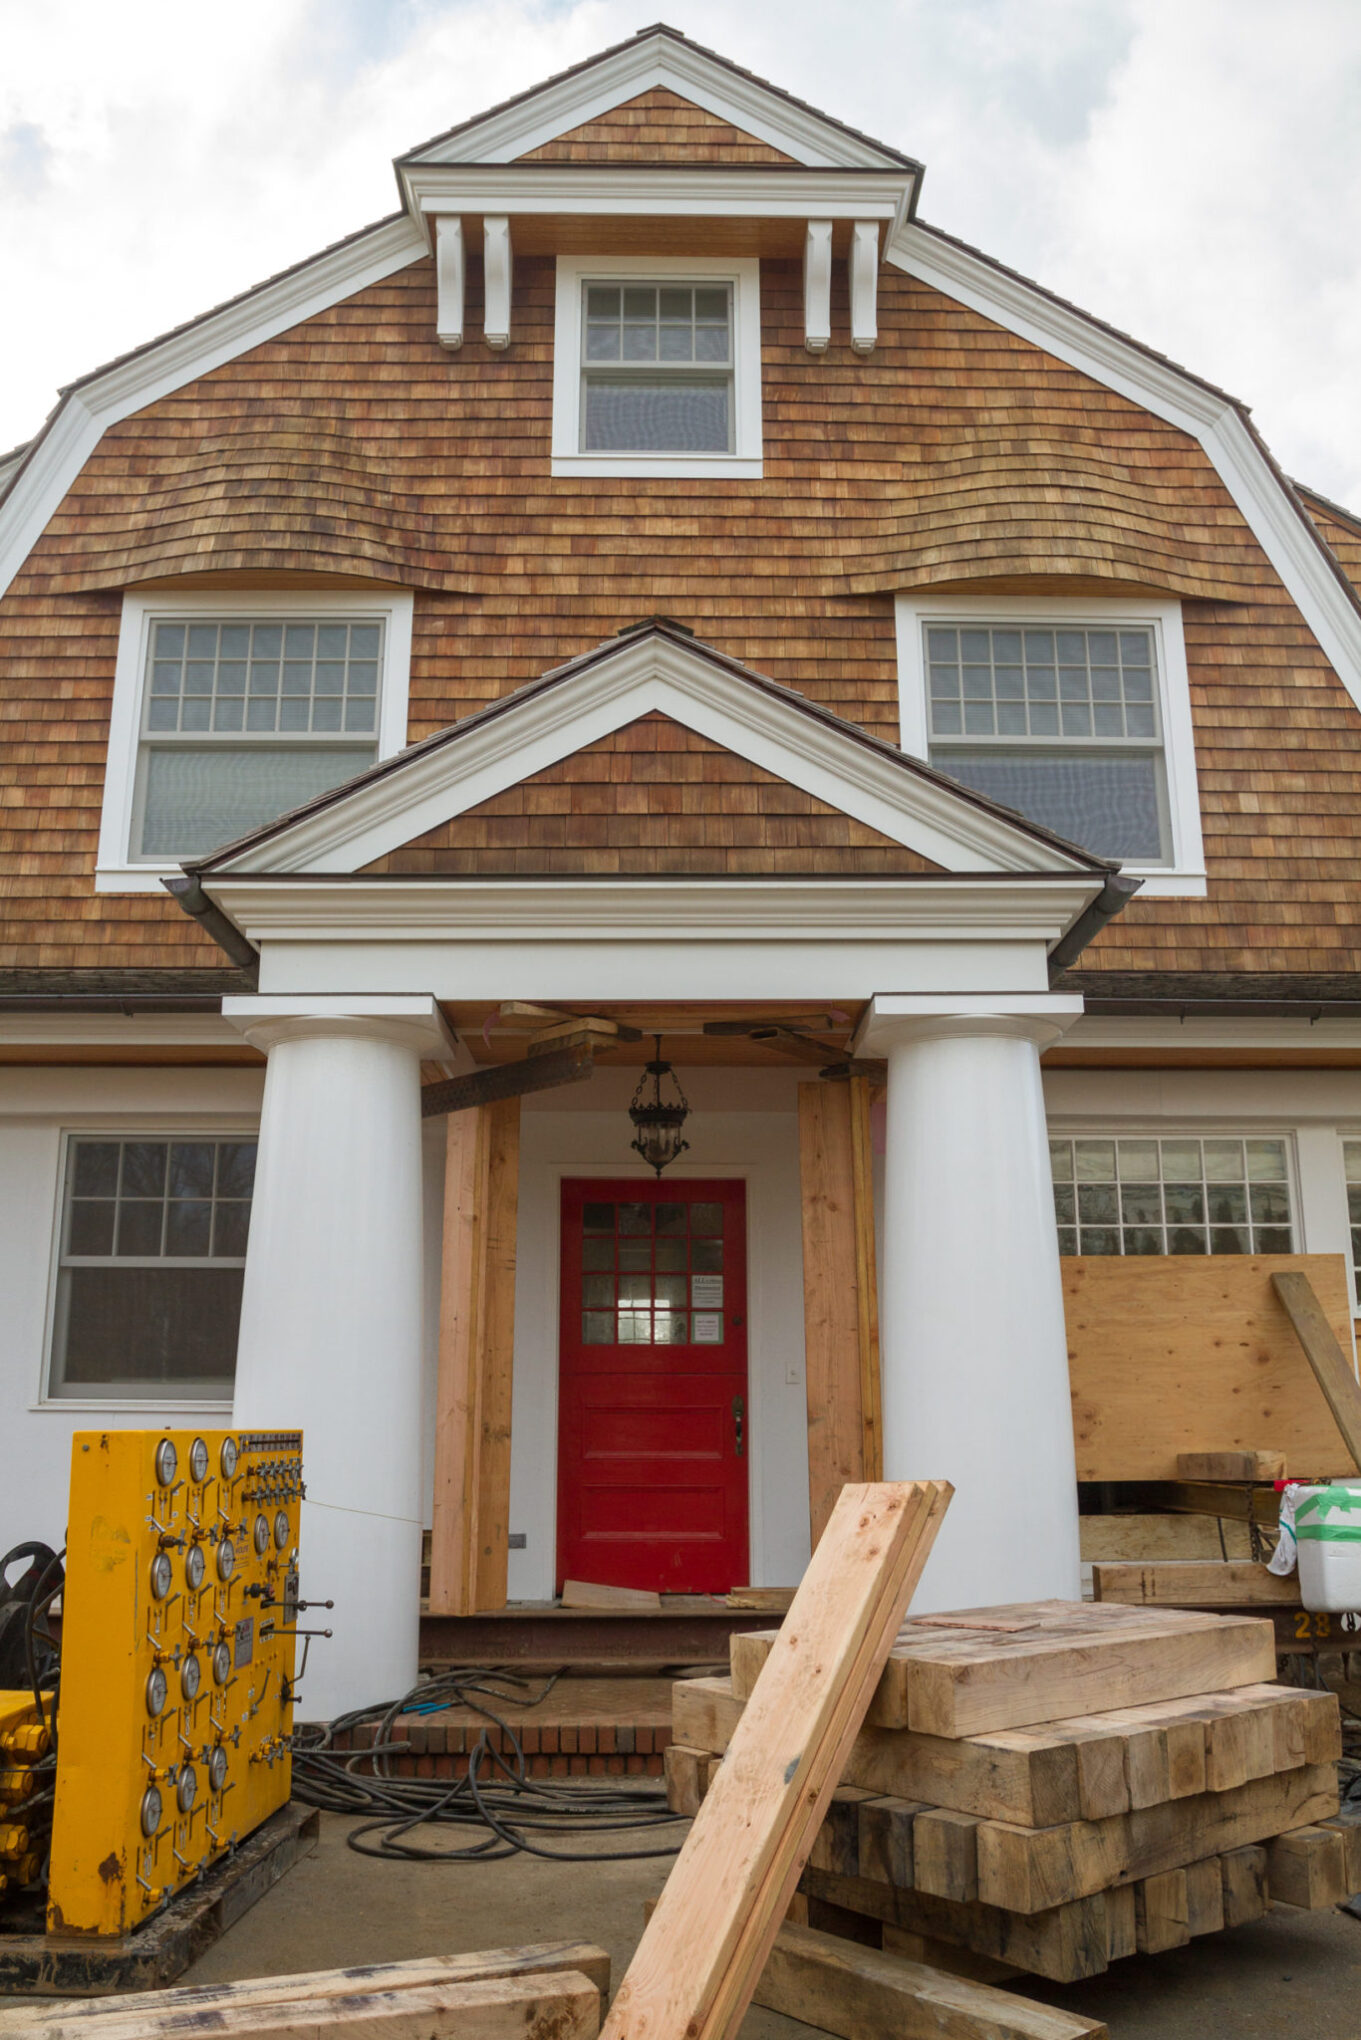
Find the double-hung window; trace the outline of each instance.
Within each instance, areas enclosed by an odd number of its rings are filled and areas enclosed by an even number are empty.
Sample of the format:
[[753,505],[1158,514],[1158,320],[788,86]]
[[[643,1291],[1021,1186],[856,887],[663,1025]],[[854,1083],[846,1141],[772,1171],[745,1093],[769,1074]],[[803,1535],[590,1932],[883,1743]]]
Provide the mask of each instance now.
[[584,281],[584,307],[580,449],[586,453],[728,454],[733,448],[733,309],[730,283]]
[[1295,1215],[1286,1139],[1278,1136],[1084,1135],[1051,1138],[1050,1149],[1060,1254],[1115,1255],[1291,1254],[1295,1249]]
[[256,1156],[255,1139],[186,1133],[174,1136],[73,1135],[66,1142],[49,1383],[53,1397],[95,1399],[227,1399],[231,1395]]
[[902,745],[966,786],[1143,876],[1148,893],[1204,893],[1203,855],[1180,606],[1176,603],[974,598],[956,602],[903,595],[898,600]]
[[932,624],[927,627],[931,759],[961,782],[1101,854],[1150,862],[1166,861],[1170,844],[1153,634],[1150,629],[1032,628]]
[[373,601],[347,591],[338,595],[220,595],[126,597],[118,657],[97,881],[100,890],[157,889],[160,873],[186,858],[209,852],[344,782],[405,743],[412,597],[381,590]]
[[562,257],[557,262],[552,448],[553,474],[756,477],[762,473],[759,262],[753,259]]

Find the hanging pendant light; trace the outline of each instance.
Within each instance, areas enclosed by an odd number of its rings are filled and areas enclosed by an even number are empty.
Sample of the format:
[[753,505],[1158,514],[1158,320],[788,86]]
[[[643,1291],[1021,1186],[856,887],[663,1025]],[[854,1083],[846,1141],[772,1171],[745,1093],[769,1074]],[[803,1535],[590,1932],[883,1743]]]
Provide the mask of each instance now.
[[[628,1112],[637,1132],[631,1146],[658,1175],[690,1145],[680,1133],[689,1112],[689,1106],[671,1065],[661,1058],[660,1034],[654,1036],[656,1055],[645,1067]],[[669,1099],[663,1097],[662,1079],[668,1079],[674,1096]]]

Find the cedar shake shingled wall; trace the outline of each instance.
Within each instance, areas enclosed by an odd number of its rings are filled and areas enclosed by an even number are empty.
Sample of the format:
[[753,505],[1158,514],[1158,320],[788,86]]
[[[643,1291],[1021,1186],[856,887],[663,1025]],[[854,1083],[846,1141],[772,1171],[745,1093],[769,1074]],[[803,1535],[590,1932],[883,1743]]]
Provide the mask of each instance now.
[[607,163],[611,162],[765,164],[793,164],[795,159],[690,102],[659,85],[516,159],[527,162]]
[[652,712],[365,867],[370,873],[517,874],[831,874],[932,872],[940,867],[659,712]]
[[[432,266],[420,262],[148,407],[107,432],[0,608],[0,881],[5,897],[0,963],[44,966],[220,963],[219,954],[174,907],[156,897],[95,896],[91,887],[117,630],[119,581],[203,569],[349,571],[381,544],[383,576],[417,586],[410,736],[425,736],[653,612],[671,613],[720,649],[883,736],[897,736],[892,587],[1082,575],[1183,593],[1212,888],[1209,901],[1136,902],[1083,957],[1084,969],[1356,971],[1356,872],[1361,851],[1361,721],[1195,442],[995,325],[889,267],[881,275],[879,348],[863,362],[845,344],[844,280],[828,355],[805,354],[799,264],[762,263],[765,477],[757,482],[549,478],[553,263],[529,257],[516,264],[514,344],[501,356],[472,340],[456,355],[436,345]],[[225,477],[207,509],[195,484],[206,461]],[[478,331],[480,267],[471,263],[469,332]]]

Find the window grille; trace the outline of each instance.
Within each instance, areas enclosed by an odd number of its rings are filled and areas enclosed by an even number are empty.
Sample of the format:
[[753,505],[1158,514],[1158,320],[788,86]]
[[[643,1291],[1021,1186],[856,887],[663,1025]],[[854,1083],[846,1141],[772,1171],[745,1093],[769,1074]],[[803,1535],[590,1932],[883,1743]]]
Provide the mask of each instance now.
[[731,452],[733,447],[733,308],[730,284],[614,283],[588,281],[584,285],[581,452],[688,455]]
[[1294,1211],[1285,1140],[1280,1137],[1082,1136],[1051,1139],[1050,1152],[1060,1253],[1066,1255],[1161,1254],[1286,1254],[1294,1252]]

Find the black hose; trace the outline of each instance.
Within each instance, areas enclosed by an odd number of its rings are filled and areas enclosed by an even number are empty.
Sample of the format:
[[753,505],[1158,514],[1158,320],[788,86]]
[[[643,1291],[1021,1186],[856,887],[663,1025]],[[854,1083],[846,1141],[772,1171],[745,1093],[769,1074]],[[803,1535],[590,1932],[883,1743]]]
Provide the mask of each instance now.
[[[556,1672],[531,1696],[531,1682],[511,1672],[477,1667],[426,1679],[396,1701],[355,1710],[319,1728],[301,1730],[293,1737],[293,1797],[323,1810],[370,1815],[347,1835],[347,1844],[358,1853],[383,1859],[441,1863],[503,1860],[519,1852],[563,1862],[619,1861],[675,1855],[680,1845],[609,1850],[544,1847],[530,1836],[567,1837],[656,1830],[685,1820],[665,1807],[660,1782],[607,1785],[584,1781],[569,1784],[530,1779],[519,1737],[490,1701],[538,1706],[557,1682]],[[483,1729],[469,1757],[467,1776],[451,1781],[415,1778],[393,1773],[390,1759],[412,1751],[396,1726],[405,1712],[464,1705],[498,1729],[512,1753],[509,1762]],[[463,1847],[421,1845],[408,1837],[427,1824],[478,1834]],[[364,1747],[337,1750],[336,1737],[367,1728],[373,1732]]]

